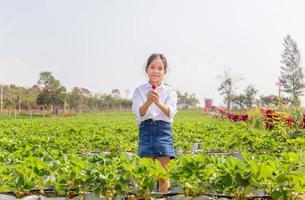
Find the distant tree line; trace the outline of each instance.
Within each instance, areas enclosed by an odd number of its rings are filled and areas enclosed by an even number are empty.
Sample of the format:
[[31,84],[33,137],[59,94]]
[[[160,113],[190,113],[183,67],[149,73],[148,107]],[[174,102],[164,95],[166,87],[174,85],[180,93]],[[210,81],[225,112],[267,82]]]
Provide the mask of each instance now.
[[53,76],[51,72],[44,71],[40,73],[38,83],[29,88],[26,88],[21,86],[17,86],[13,84],[9,85],[2,85],[2,107],[6,109],[25,110],[52,110],[54,114],[57,114],[59,110],[72,111],[78,112],[99,111],[107,109],[126,109],[131,107],[131,100],[122,97],[118,89],[113,89],[110,94],[94,94],[85,88],[79,87],[75,87],[68,93],[65,87],[61,85],[60,81]]
[[[112,89],[110,94],[103,93],[99,94],[94,94],[88,89],[80,87],[75,87],[68,93],[66,89],[51,73],[52,72],[44,71],[39,74],[39,79],[36,84],[29,88],[13,85],[15,84],[7,85],[1,85],[1,109],[26,110],[45,110],[52,111],[54,115],[60,111],[87,112],[97,112],[110,109],[131,109],[132,100],[123,97],[118,89]],[[190,94],[186,93],[182,94],[178,91],[178,108],[194,108],[198,106],[199,101],[195,96],[195,94]]]

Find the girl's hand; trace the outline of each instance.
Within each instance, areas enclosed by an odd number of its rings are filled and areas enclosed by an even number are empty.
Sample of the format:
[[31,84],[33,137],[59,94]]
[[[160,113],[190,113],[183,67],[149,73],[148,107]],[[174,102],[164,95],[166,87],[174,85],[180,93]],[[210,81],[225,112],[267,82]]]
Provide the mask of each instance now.
[[155,105],[159,107],[162,112],[168,117],[170,116],[170,111],[169,107],[164,104],[161,100],[160,95],[156,90],[150,90],[147,95],[147,100],[148,104],[149,104],[147,108],[148,108],[150,104],[155,103]]
[[150,90],[147,95],[147,100],[152,103],[153,102],[156,104],[160,103],[160,97],[159,93],[155,90]]

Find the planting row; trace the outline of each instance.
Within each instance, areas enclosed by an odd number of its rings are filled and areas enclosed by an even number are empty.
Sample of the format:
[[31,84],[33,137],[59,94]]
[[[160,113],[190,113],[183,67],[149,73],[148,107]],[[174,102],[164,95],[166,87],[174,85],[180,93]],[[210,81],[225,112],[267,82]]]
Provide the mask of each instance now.
[[[284,123],[278,123],[271,129],[266,129],[261,113],[251,113],[247,122],[234,123],[225,119],[221,120],[202,116],[200,112],[179,112],[173,125],[174,141],[175,149],[183,154],[171,163],[169,175],[158,164],[150,160],[140,160],[137,156],[138,129],[135,123],[135,118],[130,112],[106,113],[67,118],[20,120],[0,120],[0,192],[12,192],[18,196],[22,196],[33,190],[43,194],[50,189],[57,196],[67,196],[73,194],[81,194],[92,191],[101,196],[109,197],[134,193],[148,198],[156,182],[160,178],[171,177],[172,182],[182,186],[184,194],[188,196],[196,196],[211,192],[215,194],[228,195],[237,197],[241,196],[261,194],[274,197],[278,195],[283,197],[303,192],[304,184],[304,166],[303,153],[305,149],[305,143],[304,130],[296,126],[288,126]],[[196,155],[189,155],[195,143],[200,148]],[[242,159],[223,156],[231,154],[238,155],[243,152]],[[134,156],[128,157],[117,152],[129,152]],[[101,152],[112,152],[104,156]],[[217,156],[210,155],[212,152],[222,156]]]
[[[81,154],[91,152],[117,151],[130,152],[136,154],[138,145],[138,131],[135,121],[135,117],[130,113],[105,113],[105,114],[59,119],[8,120],[4,120],[0,121],[0,155],[14,156],[14,154],[24,154],[22,148],[33,150],[43,148],[49,151],[55,150],[63,154],[68,154],[77,153]],[[223,120],[208,118],[196,112],[183,112],[178,114],[173,125],[174,144],[176,149],[182,151],[186,154],[191,152],[194,143],[200,143],[201,150],[207,152],[236,152],[246,151],[257,154],[269,153],[270,154],[278,154],[282,152],[296,152],[299,150],[305,150],[305,137],[304,130],[294,126],[290,127],[283,124],[279,124],[271,130],[265,129],[263,119],[260,114],[256,116],[250,116],[248,122],[243,122],[233,123],[228,120]]]
[[[281,197],[288,200],[292,195],[305,193],[305,168],[304,153],[289,153],[283,154],[279,157],[267,156],[256,156],[243,154],[243,159],[236,158],[231,156],[226,157],[211,155],[184,155],[171,162],[169,166],[169,174],[162,168],[159,162],[149,159],[141,159],[136,156],[127,157],[125,154],[115,153],[106,155],[79,157],[75,155],[69,156],[64,155],[59,159],[48,158],[29,157],[25,160],[13,165],[0,165],[1,180],[0,190],[4,192],[12,192],[19,197],[31,194],[31,190],[36,190],[38,194],[45,195],[64,196],[68,197],[93,192],[99,197],[114,198],[117,196],[126,196],[131,193],[149,199],[158,179],[163,178],[171,178],[172,186],[179,185],[182,187],[184,195],[193,197],[209,193],[216,195],[224,195],[231,198],[240,199],[251,196],[269,196],[273,198]],[[45,193],[51,190],[52,192]]]

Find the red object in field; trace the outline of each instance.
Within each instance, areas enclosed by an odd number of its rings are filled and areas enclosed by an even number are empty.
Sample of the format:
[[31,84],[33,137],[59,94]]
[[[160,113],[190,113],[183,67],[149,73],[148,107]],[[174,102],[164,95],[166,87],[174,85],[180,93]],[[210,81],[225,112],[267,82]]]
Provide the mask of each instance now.
[[232,114],[228,113],[228,117],[230,120],[237,121],[247,121],[248,117],[248,115],[246,114]]
[[210,110],[212,106],[212,99],[205,99],[205,105],[204,109],[205,113],[208,113]]
[[[274,128],[275,123],[280,122],[285,122],[290,126],[296,123],[292,116],[286,116],[280,113],[275,111],[275,110],[268,108],[262,108],[261,110],[263,114],[264,118],[265,126],[267,129],[271,129]],[[304,123],[304,119],[303,117],[303,121]]]
[[152,84],[152,88],[154,91],[157,87],[157,84],[155,83]]

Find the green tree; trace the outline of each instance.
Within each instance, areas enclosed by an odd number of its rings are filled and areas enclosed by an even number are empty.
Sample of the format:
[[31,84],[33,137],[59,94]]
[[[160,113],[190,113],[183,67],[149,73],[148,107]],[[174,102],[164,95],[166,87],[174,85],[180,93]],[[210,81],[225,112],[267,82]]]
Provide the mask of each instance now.
[[90,98],[89,98],[87,103],[89,107],[92,111],[98,111],[100,107],[99,106],[99,95],[97,94],[92,95]]
[[261,95],[259,98],[259,103],[260,101],[261,106],[268,107],[273,107],[280,108],[281,110],[281,106],[285,104],[288,104],[290,100],[288,100],[290,99],[285,97],[279,98],[279,97],[275,95],[271,95],[265,96]]
[[121,94],[119,90],[120,89],[112,89],[112,90],[111,94],[113,98],[117,99],[121,98]]
[[20,88],[17,86],[13,84],[9,84],[11,85],[3,85],[3,106],[4,108],[13,109],[18,109],[18,105],[20,97],[20,92],[21,86]]
[[90,91],[88,89],[79,87],[74,87],[70,93],[69,94],[68,103],[70,107],[70,109],[74,109],[80,112],[84,111],[83,110],[88,108],[88,102],[90,97],[92,96]]
[[245,95],[241,94],[239,95],[233,95],[231,99],[231,102],[233,105],[233,107],[235,107],[234,105],[236,105],[236,107],[239,107],[240,109],[244,109],[246,104],[246,99]]
[[227,109],[230,110],[231,104],[232,99],[234,95],[235,84],[242,79],[239,77],[234,77],[230,72],[230,70],[225,70],[223,74],[217,77],[221,79],[221,83],[218,89],[218,90],[220,93],[220,95],[224,97],[224,103],[228,104],[227,105]]
[[36,85],[35,85],[30,88],[26,89],[24,93],[22,94],[21,95],[21,104],[23,109],[30,109],[37,108],[37,104],[36,101],[38,96],[41,91],[41,89]]
[[258,90],[254,87],[255,86],[251,84],[249,85],[248,85],[244,91],[245,95],[245,104],[247,108],[252,108],[254,104],[256,104],[258,102],[256,96],[258,94]]
[[183,94],[178,91],[177,94],[177,106],[180,108],[185,109],[192,108],[196,108],[199,103],[199,101],[196,97],[195,94],[189,94],[186,92]]
[[130,108],[132,105],[132,101],[128,99],[124,98],[121,98],[120,100],[120,104],[122,108]]
[[299,96],[302,96],[305,88],[304,77],[301,65],[301,56],[296,42],[292,39],[290,35],[287,35],[284,39],[284,44],[283,42],[284,50],[281,56],[282,56],[281,63],[282,63],[280,80],[286,81],[284,86],[283,91],[288,94],[291,102],[294,106],[298,106],[300,105],[300,101]]
[[247,108],[252,108],[253,106],[254,105],[258,103],[256,96],[259,90],[255,89],[254,85],[250,84],[245,89],[243,94],[237,95],[233,95],[231,101],[232,99],[232,104],[236,105],[240,108],[242,109]]
[[113,101],[114,103],[114,99],[112,95],[110,94],[101,94],[99,100],[100,104],[99,102],[101,108],[104,109],[111,109],[115,107]]
[[47,106],[51,106],[53,110],[53,114],[57,114],[58,110],[61,105],[64,105],[66,98],[66,88],[60,84],[60,81],[55,79],[51,72],[45,71],[44,71],[40,73],[40,75],[39,79],[37,83],[43,87],[42,91],[39,94],[37,98],[37,104]]

